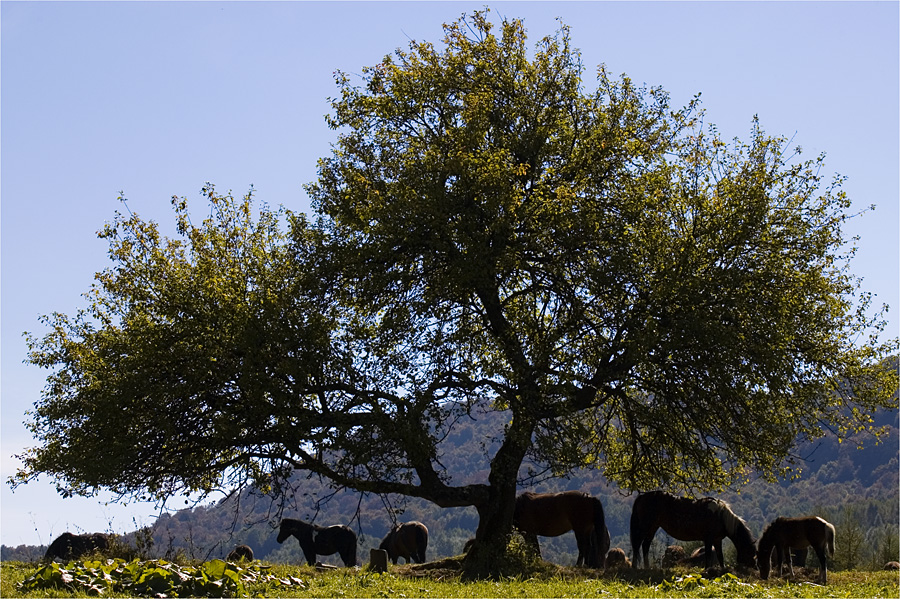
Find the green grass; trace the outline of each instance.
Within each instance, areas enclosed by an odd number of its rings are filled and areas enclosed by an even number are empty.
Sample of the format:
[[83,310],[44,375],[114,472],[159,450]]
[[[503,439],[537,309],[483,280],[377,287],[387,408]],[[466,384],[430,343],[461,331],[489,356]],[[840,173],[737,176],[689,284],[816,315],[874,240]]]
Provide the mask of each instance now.
[[[241,590],[245,596],[284,597],[446,597],[450,598],[491,597],[531,598],[552,597],[793,597],[803,598],[846,597],[900,597],[900,579],[897,572],[830,572],[828,586],[814,584],[816,569],[809,570],[792,580],[776,578],[763,582],[753,574],[740,577],[727,573],[712,579],[702,577],[699,570],[617,570],[606,573],[572,568],[544,567],[540,576],[526,579],[516,578],[494,581],[463,582],[459,580],[458,560],[450,559],[422,566],[392,566],[388,573],[379,574],[363,569],[340,569],[320,571],[308,566],[273,565],[255,561],[252,566],[240,565],[231,569],[243,576]],[[0,597],[78,597],[97,596],[75,586],[43,588],[22,592],[18,585],[39,571],[42,565],[4,562],[0,565]],[[169,565],[184,576],[204,572],[210,581],[216,566],[208,564]],[[84,570],[97,571],[97,560],[66,565],[60,569],[79,574],[85,581]],[[114,590],[104,590],[103,597],[135,597],[134,593]],[[148,570],[157,569],[160,562],[147,562],[140,565]],[[217,588],[227,595],[229,587],[201,587],[214,593]]]

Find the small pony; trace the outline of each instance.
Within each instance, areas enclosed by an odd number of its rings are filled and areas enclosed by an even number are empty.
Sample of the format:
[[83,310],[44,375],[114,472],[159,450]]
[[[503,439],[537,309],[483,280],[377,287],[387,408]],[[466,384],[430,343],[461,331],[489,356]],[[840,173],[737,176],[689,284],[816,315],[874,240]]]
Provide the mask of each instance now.
[[783,565],[786,560],[791,576],[794,575],[791,549],[804,549],[811,546],[815,551],[820,563],[819,581],[823,584],[827,584],[827,567],[826,550],[832,557],[834,553],[835,527],[820,517],[787,518],[779,517],[766,528],[759,540],[758,561],[760,576],[764,580],[768,578],[770,571],[772,550],[775,549],[779,568],[779,575],[783,575]]
[[539,557],[540,553],[537,536],[559,536],[569,531],[575,532],[578,551],[576,566],[584,565],[593,568],[604,568],[610,544],[610,536],[605,521],[604,511],[600,500],[580,491],[568,491],[559,493],[541,494],[526,492],[517,497],[514,515],[514,525],[523,535],[526,541],[535,548]]
[[393,564],[397,564],[399,557],[405,558],[407,564],[411,562],[422,563],[426,562],[426,552],[428,541],[428,529],[423,523],[416,521],[394,525],[388,534],[382,541],[378,548],[386,551]]
[[252,549],[249,546],[241,544],[243,545],[237,545],[227,556],[226,560],[233,562],[237,562],[242,560],[253,561],[254,557]]
[[277,538],[278,543],[283,543],[288,537],[293,536],[297,539],[309,565],[315,565],[317,555],[332,555],[338,552],[346,567],[356,566],[357,536],[350,527],[343,525],[335,525],[327,527],[322,527],[296,519],[284,518],[280,524],[279,534]]
[[631,538],[633,549],[633,567],[638,568],[642,548],[644,567],[649,567],[648,559],[649,547],[657,530],[661,528],[672,537],[684,541],[704,541],[706,567],[710,568],[714,551],[720,566],[724,568],[724,558],[722,550],[722,541],[726,536],[731,539],[737,551],[737,559],[740,564],[750,567],[755,566],[756,544],[745,521],[733,513],[726,502],[713,498],[694,499],[679,497],[660,491],[653,491],[638,496],[634,502],[630,525]]

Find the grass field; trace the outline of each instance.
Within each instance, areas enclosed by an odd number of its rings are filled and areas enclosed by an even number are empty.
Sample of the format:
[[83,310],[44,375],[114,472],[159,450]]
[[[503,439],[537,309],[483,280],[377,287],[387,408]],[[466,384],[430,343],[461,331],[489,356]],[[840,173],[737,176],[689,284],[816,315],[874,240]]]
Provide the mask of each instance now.
[[[705,579],[699,570],[618,570],[602,573],[596,571],[548,566],[539,576],[495,581],[463,582],[459,579],[458,561],[450,560],[422,566],[393,566],[388,573],[380,574],[357,568],[320,571],[308,566],[271,565],[259,561],[249,565],[234,565],[219,561],[191,566],[170,564],[161,561],[141,562],[86,561],[42,569],[42,565],[7,562],[0,563],[0,597],[84,597],[101,595],[107,597],[152,596],[241,596],[264,597],[400,597],[444,597],[453,598],[486,597],[538,598],[547,597],[795,597],[802,598],[847,597],[900,597],[900,575],[896,572],[830,572],[828,586],[815,585],[816,569],[805,571],[792,580],[778,578],[762,581],[754,575],[736,576],[729,573]],[[23,590],[21,583],[30,577],[30,590]]]

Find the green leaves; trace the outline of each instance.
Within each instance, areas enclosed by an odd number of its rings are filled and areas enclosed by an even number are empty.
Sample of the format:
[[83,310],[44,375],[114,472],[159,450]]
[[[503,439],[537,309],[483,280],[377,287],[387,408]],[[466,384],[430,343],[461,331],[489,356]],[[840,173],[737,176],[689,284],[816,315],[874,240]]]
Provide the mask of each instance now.
[[295,251],[280,228],[288,220],[301,244],[306,225],[303,219],[282,210],[253,209],[252,191],[242,200],[216,194],[211,184],[203,188],[211,217],[193,225],[185,199],[173,198],[179,238],[162,238],[156,225],[135,215],[119,216],[100,233],[109,243],[113,266],[101,272],[87,296],[92,305],[74,319],[58,313],[44,319],[52,331],[42,339],[29,338],[30,362],[52,370],[43,401],[35,406],[32,432],[47,443],[22,455],[26,467],[17,475],[16,484],[29,480],[38,470],[58,477],[61,492],[87,494],[104,487],[125,494],[150,494],[160,499],[180,490],[207,491],[226,484],[226,476],[258,476],[262,485],[278,464],[255,467],[252,455],[267,455],[284,435],[276,432],[290,408],[302,406],[301,393],[327,362],[329,326],[327,316],[315,299],[296,292],[311,274],[297,269]]
[[282,579],[267,572],[267,568],[256,564],[238,565],[220,560],[212,560],[195,567],[180,565],[162,560],[130,561],[108,559],[78,563],[72,562],[65,566],[52,562],[42,567],[18,585],[17,590],[27,593],[43,589],[63,588],[76,593],[85,593],[89,595],[102,595],[112,593],[123,593],[138,597],[238,597],[247,595],[246,584],[297,587],[303,589],[307,586],[303,580],[293,577]]

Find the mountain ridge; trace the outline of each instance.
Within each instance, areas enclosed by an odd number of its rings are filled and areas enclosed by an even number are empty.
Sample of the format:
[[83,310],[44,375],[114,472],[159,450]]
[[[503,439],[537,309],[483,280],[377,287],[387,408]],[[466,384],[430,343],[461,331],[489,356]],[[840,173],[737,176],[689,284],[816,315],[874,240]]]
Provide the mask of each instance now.
[[[293,481],[295,492],[286,504],[277,504],[271,499],[248,490],[221,501],[161,515],[152,525],[152,551],[156,556],[179,555],[194,559],[222,558],[237,544],[249,544],[258,559],[289,563],[304,562],[298,545],[292,538],[280,546],[276,541],[278,516],[295,517],[325,525],[348,524],[359,534],[358,555],[364,561],[369,547],[376,547],[393,523],[391,512],[398,521],[420,520],[426,524],[430,530],[429,560],[459,554],[466,540],[473,537],[478,518],[474,508],[440,508],[423,500],[385,497],[346,490],[335,490],[313,476],[296,476]],[[840,444],[831,434],[798,450],[805,459],[799,479],[770,483],[757,479],[739,489],[717,495],[731,504],[733,510],[748,522],[754,535],[758,536],[766,524],[777,516],[820,515],[840,526],[852,528],[856,519],[862,535],[870,540],[892,528],[896,536],[900,480],[898,457],[898,412],[894,410],[877,414],[874,425],[887,427],[888,433],[877,445],[863,432]],[[543,492],[579,489],[602,499],[614,547],[622,546],[630,556],[628,525],[633,495],[606,482],[599,469],[581,470],[567,477],[545,480],[530,489]],[[449,437],[441,459],[451,472],[464,472],[464,482],[477,482],[486,478],[491,444],[472,447],[476,439],[487,439],[502,414],[492,413],[464,422]],[[544,558],[561,564],[574,563],[577,551],[572,534],[552,539],[540,539]],[[0,559],[20,559],[24,556],[43,555],[39,548],[1,546]],[[670,541],[660,532],[654,545],[657,552]],[[321,558],[324,562],[338,565],[337,556]],[[132,532],[125,537],[133,543],[136,534]]]

